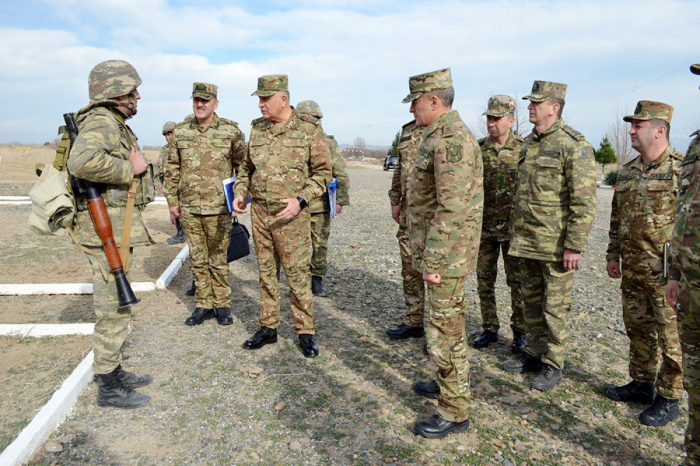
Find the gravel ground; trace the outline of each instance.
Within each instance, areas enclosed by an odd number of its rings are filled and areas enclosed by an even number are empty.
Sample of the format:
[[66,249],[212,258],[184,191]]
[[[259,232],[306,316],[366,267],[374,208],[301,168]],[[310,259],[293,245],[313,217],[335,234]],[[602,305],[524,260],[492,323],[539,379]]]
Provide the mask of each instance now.
[[[635,419],[645,406],[614,403],[601,395],[605,385],[627,383],[626,357],[628,344],[621,318],[619,284],[606,277],[604,259],[612,191],[598,191],[599,207],[590,243],[574,284],[571,345],[565,382],[548,394],[528,389],[532,375],[506,374],[496,365],[509,358],[510,332],[503,324],[499,343],[484,351],[470,350],[473,398],[468,432],[432,441],[412,435],[411,425],[433,413],[436,402],[414,395],[411,389],[413,381],[433,377],[435,368],[421,352],[422,340],[394,342],[385,338],[385,327],[399,323],[403,312],[400,288],[400,262],[387,195],[392,172],[351,169],[352,204],[334,221],[328,281],[330,297],[315,299],[320,357],[308,361],[300,354],[291,325],[288,294],[284,285],[280,342],[250,353],[240,346],[256,329],[259,303],[256,260],[253,255],[231,265],[233,325],[223,328],[211,320],[193,329],[182,324],[193,308],[193,300],[183,295],[192,275],[184,269],[167,290],[141,294],[142,303],[135,307],[125,369],[152,373],[156,382],[140,390],[154,397],[148,406],[132,411],[100,408],[95,404],[96,384],[87,386],[70,416],[33,459],[39,464],[275,464],[288,465],[467,464],[522,465],[526,464],[675,465],[681,461],[683,434],[687,421],[687,401],[682,400],[682,418],[664,428],[643,427]],[[467,330],[471,340],[481,331],[475,279],[471,276],[466,285],[468,309]],[[497,292],[501,321],[508,322],[509,293],[501,270]]]

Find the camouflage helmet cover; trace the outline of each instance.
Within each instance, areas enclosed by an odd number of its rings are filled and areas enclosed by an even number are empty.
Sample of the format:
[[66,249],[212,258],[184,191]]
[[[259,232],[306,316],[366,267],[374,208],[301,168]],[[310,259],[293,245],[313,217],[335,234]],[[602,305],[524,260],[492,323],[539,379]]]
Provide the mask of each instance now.
[[169,121],[165,123],[162,130],[162,134],[165,135],[168,133],[173,132],[177,124],[175,122]]
[[91,71],[89,77],[89,97],[91,101],[95,101],[109,99],[130,94],[142,83],[141,79],[135,68],[130,64],[122,60],[107,60],[96,65]]
[[297,110],[299,113],[306,114],[313,116],[320,119],[323,118],[323,115],[319,105],[314,101],[310,100],[306,100],[301,102],[297,105]]

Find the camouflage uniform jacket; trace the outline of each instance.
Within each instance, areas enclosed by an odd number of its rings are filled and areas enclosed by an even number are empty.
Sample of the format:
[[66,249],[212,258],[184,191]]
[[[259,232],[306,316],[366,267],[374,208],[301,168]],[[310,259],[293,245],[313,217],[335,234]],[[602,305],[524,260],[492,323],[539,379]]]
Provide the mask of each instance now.
[[455,110],[450,110],[425,128],[422,141],[413,166],[408,197],[408,220],[413,266],[416,270],[439,274],[443,277],[452,278],[464,277],[475,270],[481,229],[483,198],[483,168],[480,150],[476,139]]
[[195,119],[178,124],[173,131],[165,173],[165,189],[169,207],[178,206],[192,214],[207,215],[222,214],[228,212],[223,191],[223,180],[234,176],[235,160],[240,160],[245,150],[244,134],[240,130],[236,122],[221,118],[215,114],[209,125],[199,125]]
[[398,146],[399,153],[398,162],[393,174],[391,188],[388,193],[390,200],[392,206],[400,206],[400,226],[405,227],[407,223],[407,197],[409,190],[410,179],[413,165],[420,145],[422,140],[423,128],[416,125],[415,120],[403,125]]
[[479,140],[484,168],[484,207],[481,237],[502,241],[510,240],[509,228],[510,222],[510,216],[516,193],[518,176],[518,162],[523,138],[510,133],[506,142],[501,148],[497,147],[490,136]]
[[162,186],[164,182],[164,177],[169,150],[169,143],[164,145],[161,149],[157,164],[158,172],[158,177]]
[[675,227],[672,236],[672,266],[669,273],[669,278],[679,280],[681,268],[684,273],[696,278],[700,276],[700,258],[698,254],[698,243],[700,236],[700,129],[690,136],[696,136],[690,144],[686,156],[682,162],[680,169],[679,182],[679,191],[676,202]]
[[577,130],[565,125],[564,120],[560,119],[540,135],[535,130],[524,140],[519,162],[518,185],[515,202],[511,214],[511,234],[513,239],[509,253],[513,256],[546,261],[562,261],[565,248],[582,253],[585,249],[595,215],[596,203],[596,189],[593,148]]
[[[338,144],[333,136],[328,135],[326,138],[332,165],[332,178],[337,178],[336,197],[336,204],[344,206],[350,205],[349,190],[349,179],[346,164],[340,152]],[[327,193],[313,199],[309,204],[309,212],[313,213],[330,212],[330,202]]]
[[[137,138],[125,122],[124,116],[116,109],[118,102],[111,100],[93,102],[80,110],[76,115],[79,133],[71,150],[67,165],[71,176],[96,183],[105,203],[112,225],[114,239],[119,245],[126,211],[126,202],[128,191],[134,178],[133,165],[128,161],[133,141],[136,151],[140,150]],[[141,212],[155,196],[155,187],[152,179],[144,174],[137,176],[136,207],[133,212],[130,242],[131,246],[148,245],[153,242],[142,220]],[[102,243],[95,229],[84,197],[76,194],[76,202],[78,209],[74,223],[76,237],[81,245],[93,247],[101,247]]]
[[663,245],[670,240],[674,224],[676,203],[679,185],[679,173],[682,156],[669,146],[655,162],[645,163],[640,155],[625,165],[618,175],[612,202],[609,235],[610,240],[605,261],[623,262],[623,273],[627,278],[655,279],[663,283]]
[[246,156],[241,166],[234,188],[235,196],[250,196],[271,211],[279,210],[286,205],[279,200],[300,197],[307,202],[323,194],[331,180],[331,162],[327,143],[319,127],[317,118],[300,115],[294,108],[292,114],[287,122],[280,129],[272,121],[261,118],[253,120],[250,139]]

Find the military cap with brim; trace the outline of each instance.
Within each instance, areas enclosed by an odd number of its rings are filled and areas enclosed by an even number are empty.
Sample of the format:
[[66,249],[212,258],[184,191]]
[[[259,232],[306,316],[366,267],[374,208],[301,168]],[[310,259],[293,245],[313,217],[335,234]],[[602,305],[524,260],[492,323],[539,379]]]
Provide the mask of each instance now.
[[438,70],[414,76],[409,78],[409,88],[410,92],[408,96],[403,99],[403,103],[408,103],[417,99],[423,94],[446,89],[449,89],[453,87],[450,68],[447,68]]
[[219,87],[213,84],[205,83],[194,82],[193,85],[193,89],[191,98],[197,97],[205,100],[209,100],[217,97],[218,88]]
[[700,64],[695,64],[691,65],[690,69],[693,74],[700,75]]
[[644,101],[639,101],[635,109],[634,115],[626,116],[622,119],[626,122],[631,122],[634,120],[641,120],[643,121],[655,119],[659,119],[667,122],[670,124],[674,109],[673,107],[667,104],[659,102],[643,100]]
[[481,115],[486,116],[492,116],[500,118],[504,116],[515,111],[515,103],[514,99],[509,96],[505,95],[494,95],[489,99],[488,104],[488,109]]
[[568,85],[560,83],[543,81],[534,81],[531,93],[521,98],[524,100],[529,100],[535,102],[542,102],[552,98],[557,98],[565,101],[565,97]]
[[278,92],[288,92],[288,75],[266,75],[258,78],[258,89],[251,95],[262,97],[266,97],[271,96]]

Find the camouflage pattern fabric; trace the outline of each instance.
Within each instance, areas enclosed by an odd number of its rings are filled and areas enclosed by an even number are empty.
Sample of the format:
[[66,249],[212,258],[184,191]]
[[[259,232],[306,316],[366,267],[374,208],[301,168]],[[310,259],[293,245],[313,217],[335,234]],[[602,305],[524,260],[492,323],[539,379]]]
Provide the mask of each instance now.
[[95,102],[114,98],[127,95],[134,91],[142,82],[140,76],[132,65],[122,60],[108,60],[98,64],[92,69],[88,79],[89,89],[89,97],[91,102]]
[[[128,161],[132,140],[139,151],[137,139],[125,123],[123,115],[117,111],[115,101],[103,101],[92,103],[79,111],[76,117],[79,132],[68,160],[68,169],[73,176],[95,182],[105,201],[112,225],[115,242],[120,245],[125,212],[127,192],[134,178],[133,165]],[[93,336],[94,357],[93,370],[97,375],[111,373],[122,361],[121,348],[126,338],[131,317],[131,308],[118,309],[118,296],[113,275],[108,272],[106,280],[101,270],[109,271],[110,267],[89,213],[85,199],[77,194],[76,200],[79,210],[76,215],[74,226],[78,242],[89,250],[87,256],[92,268],[93,293],[96,321]],[[133,210],[130,242],[131,246],[149,245],[153,242],[142,220],[141,211],[145,207],[144,186],[148,182],[142,174],[138,178],[137,191],[140,195],[136,203],[138,207]]]
[[478,144],[470,130],[462,121],[457,111],[451,110],[438,118],[424,129],[422,142],[413,167],[408,198],[408,227],[414,270],[441,274],[441,284],[428,286],[429,323],[426,329],[426,338],[431,358],[438,365],[437,382],[441,390],[438,400],[438,414],[448,421],[459,422],[466,420],[470,396],[469,385],[469,368],[465,330],[464,278],[474,271],[481,227],[483,196],[483,168]]
[[261,290],[261,309],[260,325],[275,328],[279,322],[279,264],[283,266],[290,286],[292,309],[297,333],[315,333],[316,329],[313,320],[313,303],[308,272],[311,251],[310,236],[310,216],[308,209],[304,209],[290,222],[279,221],[274,217],[287,206],[279,200],[300,197],[307,201],[323,194],[331,179],[331,161],[326,140],[311,116],[307,119],[293,110],[289,120],[279,128],[272,121],[261,118],[254,120],[248,149],[234,186],[234,196],[252,197],[252,218],[253,234],[258,260]]
[[160,189],[164,191],[164,181],[166,165],[168,157],[170,144],[165,144],[161,149],[158,160],[157,165],[158,170],[156,180]]
[[[346,206],[350,205],[350,195],[349,197],[350,185],[347,170],[347,166],[342,156],[337,142],[333,136],[327,135],[326,138],[332,166],[331,171],[331,177],[337,179],[336,198],[336,204]],[[323,195],[313,198],[309,203],[309,212],[313,214],[324,212],[330,212],[330,204],[328,196],[325,191]]]
[[278,92],[288,92],[288,75],[266,75],[258,78],[258,89],[251,95],[263,97],[271,96]]
[[[656,161],[646,162],[639,156],[625,165],[619,173],[613,198],[609,234],[610,240],[606,257],[607,262],[621,262],[623,317],[630,342],[629,359],[629,374],[635,381],[656,383],[658,392],[664,397],[678,399],[682,394],[682,358],[675,310],[666,304],[664,293],[667,279],[663,278],[663,245],[670,240],[675,222],[676,197],[679,189],[679,173],[682,155],[669,146]],[[661,365],[657,372],[660,347]]]
[[482,113],[482,116],[493,116],[499,118],[511,113],[515,113],[516,107],[514,99],[507,95],[493,95],[488,102],[488,107],[486,111]]
[[513,239],[509,253],[514,256],[547,261],[562,261],[565,248],[584,253],[595,214],[596,198],[595,165],[593,148],[580,133],[568,126],[560,119],[540,135],[535,129],[524,141],[520,156],[517,193],[511,216],[511,232]]
[[467,419],[471,396],[470,392],[468,348],[465,325],[466,306],[464,293],[465,277],[457,278],[442,278],[441,283],[434,286],[428,286],[427,296],[429,308],[429,320],[426,330],[426,338],[431,359],[438,367],[436,381],[440,389],[437,412],[443,419],[453,422],[461,422]]
[[[676,223],[672,238],[673,269],[669,272],[671,277],[680,275],[679,300],[677,308],[678,324],[683,356],[684,385],[688,395],[689,423],[686,431],[685,446],[687,455],[684,465],[700,466],[700,251],[698,246],[700,241],[700,130],[690,136],[695,136],[688,149],[687,154],[681,165],[680,178],[680,187],[676,202]],[[697,68],[696,74],[700,74],[700,66],[694,64]]]
[[331,215],[329,211],[327,212],[311,213],[310,218],[310,231],[312,247],[312,254],[310,264],[310,271],[311,275],[324,277],[327,272],[327,264],[328,242],[331,231]]
[[624,121],[630,123],[634,120],[639,120],[646,121],[654,119],[659,119],[671,123],[674,108],[667,104],[660,102],[643,100],[638,102],[633,115],[626,116],[622,117]]
[[569,330],[569,321],[574,271],[567,271],[563,266],[562,261],[553,262],[520,258],[520,264],[522,295],[524,307],[524,314],[527,333],[527,340],[525,352],[558,369],[563,369],[570,335]]
[[211,84],[207,83],[195,82],[193,85],[193,89],[192,93],[191,98],[197,97],[208,101],[213,98],[217,98],[218,92],[218,86]]
[[401,271],[405,304],[407,308],[407,313],[404,320],[405,324],[414,327],[424,327],[424,307],[425,287],[421,272],[413,268],[410,244],[410,237],[407,227],[408,193],[410,189],[410,181],[414,162],[422,139],[423,129],[416,125],[415,120],[403,125],[398,146],[399,153],[398,162],[393,174],[391,188],[388,193],[391,205],[400,207],[400,216],[397,236],[402,267]]
[[[497,313],[495,290],[499,252],[503,251],[504,266],[508,285],[511,290],[511,306],[512,310],[511,327],[514,331],[525,333],[524,320],[519,278],[518,259],[508,255],[510,236],[509,232],[510,216],[516,192],[519,154],[523,139],[511,133],[502,147],[497,147],[490,136],[479,141],[484,168],[484,211],[477,267],[477,288],[480,299],[482,320],[484,330],[498,332],[500,325]],[[509,96],[494,96],[489,102],[489,109],[486,113],[503,116],[515,106]]]
[[181,222],[183,231],[190,247],[191,267],[195,284],[195,297],[196,307],[207,309],[218,307],[228,307],[230,303],[231,286],[229,276],[229,266],[227,260],[227,252],[230,240],[231,218],[229,213],[214,215],[200,215],[184,210],[181,214]]
[[409,85],[410,93],[403,101],[403,103],[408,103],[414,101],[423,94],[436,91],[452,88],[453,86],[450,67],[443,69],[414,76],[409,78]]
[[521,98],[524,100],[530,100],[534,102],[542,102],[551,98],[557,98],[565,101],[565,97],[568,85],[560,83],[544,81],[534,81],[531,93]]

